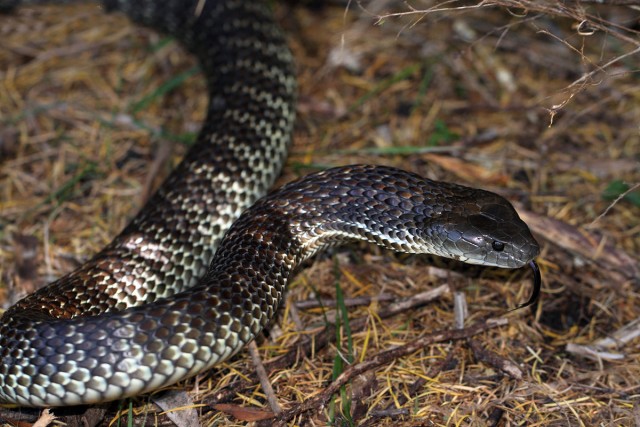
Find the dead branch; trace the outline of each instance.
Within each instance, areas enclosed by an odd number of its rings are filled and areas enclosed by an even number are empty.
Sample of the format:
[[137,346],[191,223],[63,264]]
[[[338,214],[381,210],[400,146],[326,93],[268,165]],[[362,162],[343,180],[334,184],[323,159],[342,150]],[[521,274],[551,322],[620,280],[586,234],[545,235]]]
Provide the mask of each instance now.
[[463,339],[471,337],[489,329],[507,324],[507,319],[490,319],[490,320],[478,322],[467,328],[434,332],[405,345],[381,352],[370,360],[350,366],[334,381],[326,388],[315,396],[289,410],[285,411],[276,418],[278,421],[277,425],[284,426],[286,422],[299,415],[312,409],[322,407],[331,397],[334,393],[338,392],[341,387],[349,382],[356,376],[368,371],[387,364],[396,359],[410,354],[420,349],[438,342]]

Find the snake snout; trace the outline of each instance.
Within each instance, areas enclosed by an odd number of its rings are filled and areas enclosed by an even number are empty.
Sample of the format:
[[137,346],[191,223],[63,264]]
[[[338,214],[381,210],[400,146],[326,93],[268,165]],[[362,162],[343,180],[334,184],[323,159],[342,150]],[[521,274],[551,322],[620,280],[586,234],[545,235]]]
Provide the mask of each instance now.
[[496,199],[486,205],[482,205],[479,213],[468,217],[470,234],[473,234],[476,239],[481,240],[485,248],[485,262],[489,265],[507,268],[519,268],[524,266],[536,257],[539,253],[539,246],[525,223],[520,218],[511,204],[500,196],[494,195]]
[[439,240],[443,242],[437,254],[443,256],[474,264],[507,268],[519,268],[524,266],[536,257],[539,252],[539,247],[525,223],[520,219],[515,210],[506,200],[491,193],[492,199],[490,204],[480,204],[475,212],[450,214],[439,219],[433,228],[439,236]]

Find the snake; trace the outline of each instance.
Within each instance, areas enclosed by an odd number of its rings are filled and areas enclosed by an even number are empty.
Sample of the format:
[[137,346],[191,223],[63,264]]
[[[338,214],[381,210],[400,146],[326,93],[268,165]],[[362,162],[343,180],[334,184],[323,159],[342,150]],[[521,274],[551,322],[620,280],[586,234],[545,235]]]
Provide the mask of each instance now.
[[[341,166],[314,173],[269,192],[284,164],[291,141],[296,107],[296,74],[292,54],[268,4],[255,0],[104,0],[104,10],[123,12],[134,22],[173,36],[195,56],[207,81],[209,102],[206,116],[194,146],[140,211],[114,240],[80,267],[19,301],[0,317],[0,402],[33,407],[53,407],[100,403],[148,393],[202,372],[235,355],[273,321],[289,282],[304,261],[325,248],[354,241],[368,241],[397,252],[438,255],[477,265],[517,268],[529,265],[535,270],[536,294],[541,280],[536,262],[540,247],[509,201],[492,192],[429,179],[394,167],[369,165]],[[4,0],[0,5],[11,9],[18,1]]]

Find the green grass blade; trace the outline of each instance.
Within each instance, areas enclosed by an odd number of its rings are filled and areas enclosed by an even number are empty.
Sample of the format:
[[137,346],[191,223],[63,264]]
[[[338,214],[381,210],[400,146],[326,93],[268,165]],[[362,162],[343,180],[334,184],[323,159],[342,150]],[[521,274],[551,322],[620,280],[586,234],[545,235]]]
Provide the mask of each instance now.
[[186,80],[200,72],[200,68],[197,66],[193,66],[193,67],[181,73],[174,76],[155,89],[155,90],[132,105],[129,109],[130,113],[134,114],[144,109],[155,100],[165,95],[177,87],[183,84]]
[[420,68],[421,64],[415,64],[406,67],[395,74],[379,83],[371,90],[357,100],[348,109],[349,114],[359,108],[371,99],[378,95],[396,83],[408,78],[416,72]]
[[77,184],[88,176],[95,173],[97,170],[97,164],[94,162],[87,162],[82,168],[79,173],[78,173],[65,182],[57,189],[43,200],[39,205],[40,206],[47,204],[54,201],[59,205],[69,198],[72,192],[72,190]]

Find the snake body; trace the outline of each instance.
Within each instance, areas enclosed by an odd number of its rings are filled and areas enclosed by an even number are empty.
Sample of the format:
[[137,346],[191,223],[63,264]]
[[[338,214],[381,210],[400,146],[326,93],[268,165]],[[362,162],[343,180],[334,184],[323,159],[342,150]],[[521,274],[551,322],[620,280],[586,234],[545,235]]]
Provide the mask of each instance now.
[[366,240],[396,251],[435,254],[477,264],[516,268],[526,265],[540,252],[537,244],[509,202],[495,193],[429,180],[408,172],[383,166],[346,166],[309,175],[262,198],[281,170],[291,138],[295,105],[295,79],[292,56],[267,7],[259,1],[225,0],[182,0],[158,2],[154,0],[105,0],[106,9],[123,11],[134,21],[173,35],[197,56],[210,88],[208,113],[198,140],[179,166],[121,234],[83,266],[13,305],[0,320],[0,402],[29,406],[61,406],[103,402],[149,392],[198,373],[234,355],[274,319],[289,280],[301,262],[325,247],[355,240]]

